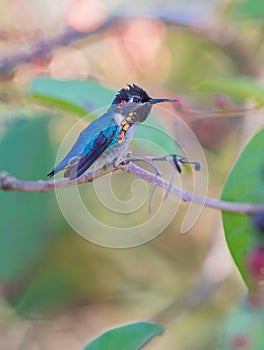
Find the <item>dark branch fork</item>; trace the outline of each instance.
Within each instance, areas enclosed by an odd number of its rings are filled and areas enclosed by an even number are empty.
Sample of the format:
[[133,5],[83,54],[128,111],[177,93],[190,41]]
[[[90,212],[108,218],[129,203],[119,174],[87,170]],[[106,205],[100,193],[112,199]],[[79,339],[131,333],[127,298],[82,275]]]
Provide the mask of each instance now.
[[[175,167],[180,174],[182,171],[181,164],[195,165],[194,166],[196,171],[200,170],[201,167],[200,162],[196,161],[190,161],[185,157],[181,155],[174,154],[157,157],[148,156],[142,157],[132,157],[131,158],[130,153],[126,155],[130,157],[129,158],[130,162],[133,162],[142,161],[150,164],[154,170],[156,175],[156,177],[162,178],[162,174],[160,172],[158,167],[156,166],[155,161],[164,161],[169,163],[172,164],[173,168],[169,184],[170,184],[166,191],[165,196],[164,194],[163,200],[166,200],[170,192],[170,190],[173,185],[175,178],[176,174],[174,170]],[[151,212],[152,204],[154,199],[157,188],[157,183],[155,182],[157,181],[153,182],[153,188],[149,201],[149,215]],[[125,163],[127,163],[127,159],[125,159]]]

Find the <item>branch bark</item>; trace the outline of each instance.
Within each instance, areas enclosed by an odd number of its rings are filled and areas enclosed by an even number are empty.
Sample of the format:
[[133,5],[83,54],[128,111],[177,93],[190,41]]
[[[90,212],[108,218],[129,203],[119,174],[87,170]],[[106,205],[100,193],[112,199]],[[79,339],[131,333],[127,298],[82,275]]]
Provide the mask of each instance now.
[[0,172],[0,190],[7,191],[30,192],[44,192],[56,189],[61,189],[85,183],[92,182],[97,178],[109,173],[121,170],[136,176],[166,190],[175,195],[185,202],[193,202],[208,207],[225,211],[250,215],[253,215],[259,213],[264,213],[264,205],[260,204],[229,202],[207,197],[205,198],[196,194],[191,193],[174,185],[172,185],[161,177],[146,170],[125,159],[117,167],[110,166],[106,168],[101,168],[88,172],[76,180],[72,181],[65,179],[56,179],[44,181],[43,180],[33,181],[25,181],[17,179],[5,172]]

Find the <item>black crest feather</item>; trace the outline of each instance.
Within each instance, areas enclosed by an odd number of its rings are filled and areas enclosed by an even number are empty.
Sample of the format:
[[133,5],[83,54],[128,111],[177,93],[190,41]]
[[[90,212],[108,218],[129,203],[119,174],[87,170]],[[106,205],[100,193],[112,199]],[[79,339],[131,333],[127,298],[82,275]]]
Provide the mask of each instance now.
[[113,104],[117,104],[121,102],[123,100],[128,101],[132,96],[136,96],[140,97],[142,102],[146,102],[150,100],[150,98],[146,91],[134,84],[133,85],[129,84],[126,85],[128,86],[127,88],[123,88],[120,90],[119,91],[115,98],[113,102]]

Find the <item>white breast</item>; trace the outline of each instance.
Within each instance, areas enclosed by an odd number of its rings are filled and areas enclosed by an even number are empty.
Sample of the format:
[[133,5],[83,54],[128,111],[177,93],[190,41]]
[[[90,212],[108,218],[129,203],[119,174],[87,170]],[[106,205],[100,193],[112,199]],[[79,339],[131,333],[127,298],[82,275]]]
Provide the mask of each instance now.
[[114,120],[116,124],[120,125],[123,120],[124,120],[124,116],[120,113],[115,113],[114,116]]

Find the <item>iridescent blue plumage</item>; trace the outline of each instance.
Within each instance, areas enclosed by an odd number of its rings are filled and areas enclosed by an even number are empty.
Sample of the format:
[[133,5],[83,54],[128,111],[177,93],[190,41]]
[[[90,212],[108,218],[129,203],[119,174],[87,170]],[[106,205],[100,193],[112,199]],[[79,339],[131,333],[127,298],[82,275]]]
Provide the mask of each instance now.
[[98,160],[101,165],[112,163],[116,161],[126,150],[130,141],[133,136],[137,126],[146,119],[150,112],[154,103],[174,101],[170,99],[151,99],[143,89],[135,85],[128,85],[128,88],[124,88],[119,91],[107,112],[87,126],[80,134],[74,145],[65,157],[47,176],[52,176],[65,168],[65,176],[73,180],[77,178]]

